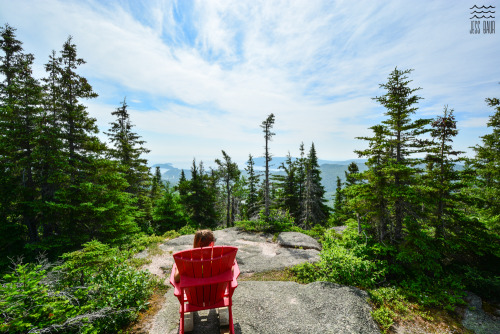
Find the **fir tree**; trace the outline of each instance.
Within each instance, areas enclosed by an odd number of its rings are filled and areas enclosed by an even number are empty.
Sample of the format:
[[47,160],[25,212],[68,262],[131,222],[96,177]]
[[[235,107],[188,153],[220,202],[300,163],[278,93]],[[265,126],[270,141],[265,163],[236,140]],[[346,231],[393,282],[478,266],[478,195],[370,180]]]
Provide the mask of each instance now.
[[454,151],[450,144],[458,133],[455,118],[453,114],[453,109],[449,110],[445,105],[443,116],[438,116],[432,123],[432,128],[431,135],[434,140],[434,145],[429,148],[430,153],[426,156],[427,166],[427,172],[425,177],[428,183],[429,196],[431,209],[432,225],[435,230],[435,237],[439,239],[445,239],[447,230],[453,222],[457,221],[457,206],[458,204],[454,198],[458,190],[462,186],[460,172],[455,169],[456,162],[460,161],[455,157],[464,152]]
[[290,153],[287,154],[286,161],[279,166],[279,170],[280,169],[284,170],[285,175],[277,175],[278,184],[277,185],[281,190],[281,199],[279,204],[281,208],[287,211],[298,221],[300,217],[300,206],[299,187],[299,183],[297,180],[297,168],[296,164],[292,159]]
[[39,165],[37,169],[41,195],[41,205],[40,207],[43,238],[46,239],[60,233],[61,223],[62,219],[60,210],[54,210],[52,203],[56,203],[56,194],[69,179],[65,172],[70,169],[67,164],[67,156],[63,141],[63,136],[61,131],[62,117],[62,104],[60,72],[61,72],[61,61],[57,56],[56,51],[53,51],[45,68],[48,73],[48,77],[41,79],[44,83],[44,108],[40,126],[41,124],[40,154],[38,158]]
[[345,173],[346,181],[346,187],[348,187],[356,184],[360,181],[358,180],[359,172],[359,168],[357,164],[353,161],[348,165],[348,169]]
[[1,219],[6,221],[1,225],[9,226],[13,230],[6,235],[16,234],[20,230],[16,227],[15,216],[24,225],[27,231],[28,242],[32,243],[39,240],[38,229],[38,219],[36,212],[37,187],[34,172],[38,143],[40,135],[39,120],[41,115],[42,89],[39,83],[32,76],[33,55],[22,53],[22,43],[15,38],[15,29],[7,25],[0,30],[0,47],[4,54],[1,58],[0,72],[5,76],[5,80],[0,84],[0,129],[2,134],[0,138],[0,162],[2,166],[0,172],[0,188],[3,192],[0,208]]
[[217,224],[216,199],[216,192],[214,179],[205,173],[202,161],[197,167],[195,159],[194,158],[191,170],[191,180],[185,181],[188,185],[186,194],[183,200],[183,202],[190,215],[191,221],[199,227],[213,227]]
[[306,228],[316,224],[324,223],[328,217],[330,209],[327,207],[325,197],[324,199],[325,190],[321,182],[321,171],[320,171],[314,143],[312,143],[311,148],[308,155],[306,164],[304,189],[301,208],[302,208],[302,213],[301,222]]
[[133,126],[130,120],[130,116],[127,109],[125,98],[121,106],[111,114],[116,117],[115,121],[111,123],[112,127],[108,130],[107,134],[113,146],[109,151],[110,157],[118,161],[123,168],[125,178],[129,185],[126,191],[133,195],[137,201],[137,219],[139,224],[144,231],[148,230],[152,212],[151,200],[149,195],[151,178],[149,168],[146,160],[143,155],[151,152],[143,146],[146,143],[132,130]]
[[266,119],[266,120],[262,122],[261,127],[263,129],[265,141],[265,150],[264,154],[265,160],[265,173],[264,196],[264,201],[265,209],[264,214],[267,220],[269,218],[270,198],[270,194],[269,171],[269,163],[272,159],[272,155],[269,151],[269,141],[271,141],[274,134],[271,130],[273,127],[275,120],[275,116],[271,113]]
[[151,194],[151,198],[153,202],[154,202],[160,198],[163,190],[163,185],[160,167],[156,166],[155,170],[155,174],[152,179]]
[[477,197],[482,201],[478,206],[480,215],[486,226],[498,236],[500,235],[500,163],[500,99],[496,98],[487,98],[486,101],[489,106],[495,109],[494,113],[490,117],[487,126],[491,128],[492,132],[481,137],[483,143],[474,147],[473,148],[476,154],[475,158],[472,163],[476,170],[479,177],[477,179]]
[[248,191],[248,195],[246,199],[246,213],[248,218],[250,219],[255,216],[256,216],[259,211],[259,199],[258,188],[260,177],[254,170],[254,161],[251,153],[247,162],[247,166],[245,169],[248,175],[247,184]]
[[231,218],[232,214],[231,205],[231,194],[233,189],[234,183],[239,179],[240,173],[237,164],[232,162],[231,159],[224,150],[222,150],[223,160],[217,159],[215,161],[218,166],[217,177],[222,180],[224,185],[227,203],[226,208],[226,225],[227,227],[231,226],[232,219]]
[[412,120],[411,117],[417,109],[416,105],[421,98],[413,94],[421,88],[410,88],[408,77],[412,70],[401,71],[396,68],[390,75],[386,84],[381,84],[380,87],[386,90],[386,94],[373,98],[387,109],[385,115],[389,117],[382,122],[388,135],[387,141],[393,152],[389,163],[391,167],[390,172],[393,176],[391,191],[388,195],[394,206],[394,238],[398,243],[402,240],[404,223],[409,230],[417,230],[418,209],[419,195],[412,186],[415,182],[415,177],[420,171],[415,167],[419,161],[411,156],[415,153],[425,152],[425,147],[430,143],[418,137],[430,130],[425,127],[430,123],[430,119],[420,119]]
[[388,142],[387,137],[387,131],[383,125],[376,125],[370,128],[374,131],[373,137],[357,137],[357,139],[361,139],[369,141],[369,148],[361,151],[355,151],[359,157],[368,157],[367,165],[369,169],[359,176],[367,182],[350,186],[346,190],[346,196],[348,199],[348,207],[355,213],[358,224],[358,231],[360,234],[362,229],[361,222],[361,218],[366,216],[369,222],[373,223],[371,227],[376,235],[379,242],[384,242],[387,238],[394,242],[394,226],[393,222],[390,218],[388,197],[389,187],[390,173],[387,168],[390,160],[393,154],[391,146]]
[[338,217],[342,214],[343,210],[343,204],[344,202],[342,190],[342,183],[340,177],[337,176],[336,185],[336,189],[334,203],[334,212],[336,217]]

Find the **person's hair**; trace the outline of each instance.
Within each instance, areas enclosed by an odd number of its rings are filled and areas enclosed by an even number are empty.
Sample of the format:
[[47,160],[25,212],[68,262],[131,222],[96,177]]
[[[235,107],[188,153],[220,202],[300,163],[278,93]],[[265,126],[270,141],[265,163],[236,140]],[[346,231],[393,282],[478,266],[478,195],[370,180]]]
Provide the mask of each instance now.
[[198,230],[195,234],[193,244],[193,248],[206,247],[210,245],[210,243],[214,242],[215,240],[212,230]]

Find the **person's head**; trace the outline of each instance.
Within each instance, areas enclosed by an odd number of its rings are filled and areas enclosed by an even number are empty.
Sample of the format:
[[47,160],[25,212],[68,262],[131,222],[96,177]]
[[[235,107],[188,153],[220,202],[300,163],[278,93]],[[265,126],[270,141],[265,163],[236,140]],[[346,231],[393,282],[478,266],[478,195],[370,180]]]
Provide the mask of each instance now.
[[198,230],[195,234],[194,238],[193,247],[194,248],[205,247],[209,246],[212,242],[215,242],[215,238],[213,232],[210,230]]

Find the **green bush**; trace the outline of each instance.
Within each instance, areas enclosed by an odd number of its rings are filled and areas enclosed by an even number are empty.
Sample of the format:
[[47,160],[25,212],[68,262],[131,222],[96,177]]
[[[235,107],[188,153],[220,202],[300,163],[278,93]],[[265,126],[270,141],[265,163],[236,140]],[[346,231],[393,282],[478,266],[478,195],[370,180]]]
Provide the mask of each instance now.
[[[137,316],[137,312],[147,307],[147,301],[157,283],[148,272],[136,270],[126,262],[127,258],[126,254],[97,241],[93,241],[85,244],[83,249],[62,255],[66,262],[57,267],[51,267],[45,263],[37,265],[31,264],[19,264],[9,273],[4,275],[0,287],[0,332],[17,332],[37,331],[74,333],[96,333],[113,332],[118,330]],[[154,240],[159,237],[148,239],[140,239],[138,243]]]
[[[382,261],[370,259],[366,254],[366,245],[353,242],[348,238],[340,240],[332,230],[324,235],[323,246],[323,251],[320,253],[321,261],[315,264],[303,264],[292,268],[292,272],[300,282],[309,282],[317,280],[328,281],[346,285],[360,286],[365,288],[374,287],[379,281],[384,280],[386,264]],[[349,244],[351,248],[345,247]]]
[[26,264],[20,264],[15,266],[14,270],[10,273],[3,276],[0,288],[0,331],[5,333],[26,332],[34,328],[40,328],[59,323],[63,321],[67,318],[77,314],[78,310],[77,306],[72,304],[68,295],[60,291],[55,290],[48,279],[46,271],[42,265]]
[[186,225],[179,229],[178,231],[179,235],[186,235],[195,234],[197,230],[196,228],[190,225]]
[[387,333],[388,329],[393,325],[395,316],[396,316],[394,312],[390,309],[384,306],[383,306],[371,312],[372,315],[375,321],[381,326],[384,333]]

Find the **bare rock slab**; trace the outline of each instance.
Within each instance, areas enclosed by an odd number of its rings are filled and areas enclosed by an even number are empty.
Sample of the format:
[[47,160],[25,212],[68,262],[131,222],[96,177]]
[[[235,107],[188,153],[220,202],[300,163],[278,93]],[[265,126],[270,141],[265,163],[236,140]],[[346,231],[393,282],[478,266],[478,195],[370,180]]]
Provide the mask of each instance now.
[[468,292],[466,299],[468,306],[465,312],[464,317],[462,324],[468,329],[473,331],[477,334],[485,334],[500,333],[500,318],[490,315],[483,311],[482,306],[482,302],[481,298],[473,293]]
[[321,251],[321,245],[313,238],[309,236],[302,233],[296,232],[283,232],[279,234],[277,239],[278,243],[281,247],[293,248],[306,249],[312,249],[316,250]]
[[[228,245],[238,247],[237,259],[241,274],[279,270],[305,262],[315,262],[319,261],[319,250],[311,248],[306,249],[302,246],[306,243],[292,243],[298,248],[288,248],[282,247],[279,243],[273,242],[273,235],[261,233],[250,233],[238,228],[226,228],[228,229],[214,231],[214,234],[217,239],[216,245]],[[186,235],[167,241],[159,247],[167,254],[172,254],[176,252],[192,248],[192,244],[194,235]],[[168,258],[163,267],[173,266],[173,258]],[[296,233],[305,237],[310,238],[310,237],[300,233]],[[297,241],[302,238],[296,237]]]
[[[363,291],[356,288],[338,285],[333,283],[319,282],[303,285],[293,282],[271,282],[245,281],[240,283],[233,297],[233,314],[236,333],[253,334],[310,333],[364,333],[368,334],[380,332],[370,313],[371,309],[367,302],[368,295]],[[179,315],[178,311],[179,305],[171,290],[168,291],[165,306],[157,315],[151,333],[177,334],[178,330]],[[219,333],[219,320],[216,312],[212,310],[195,314],[193,334]]]

